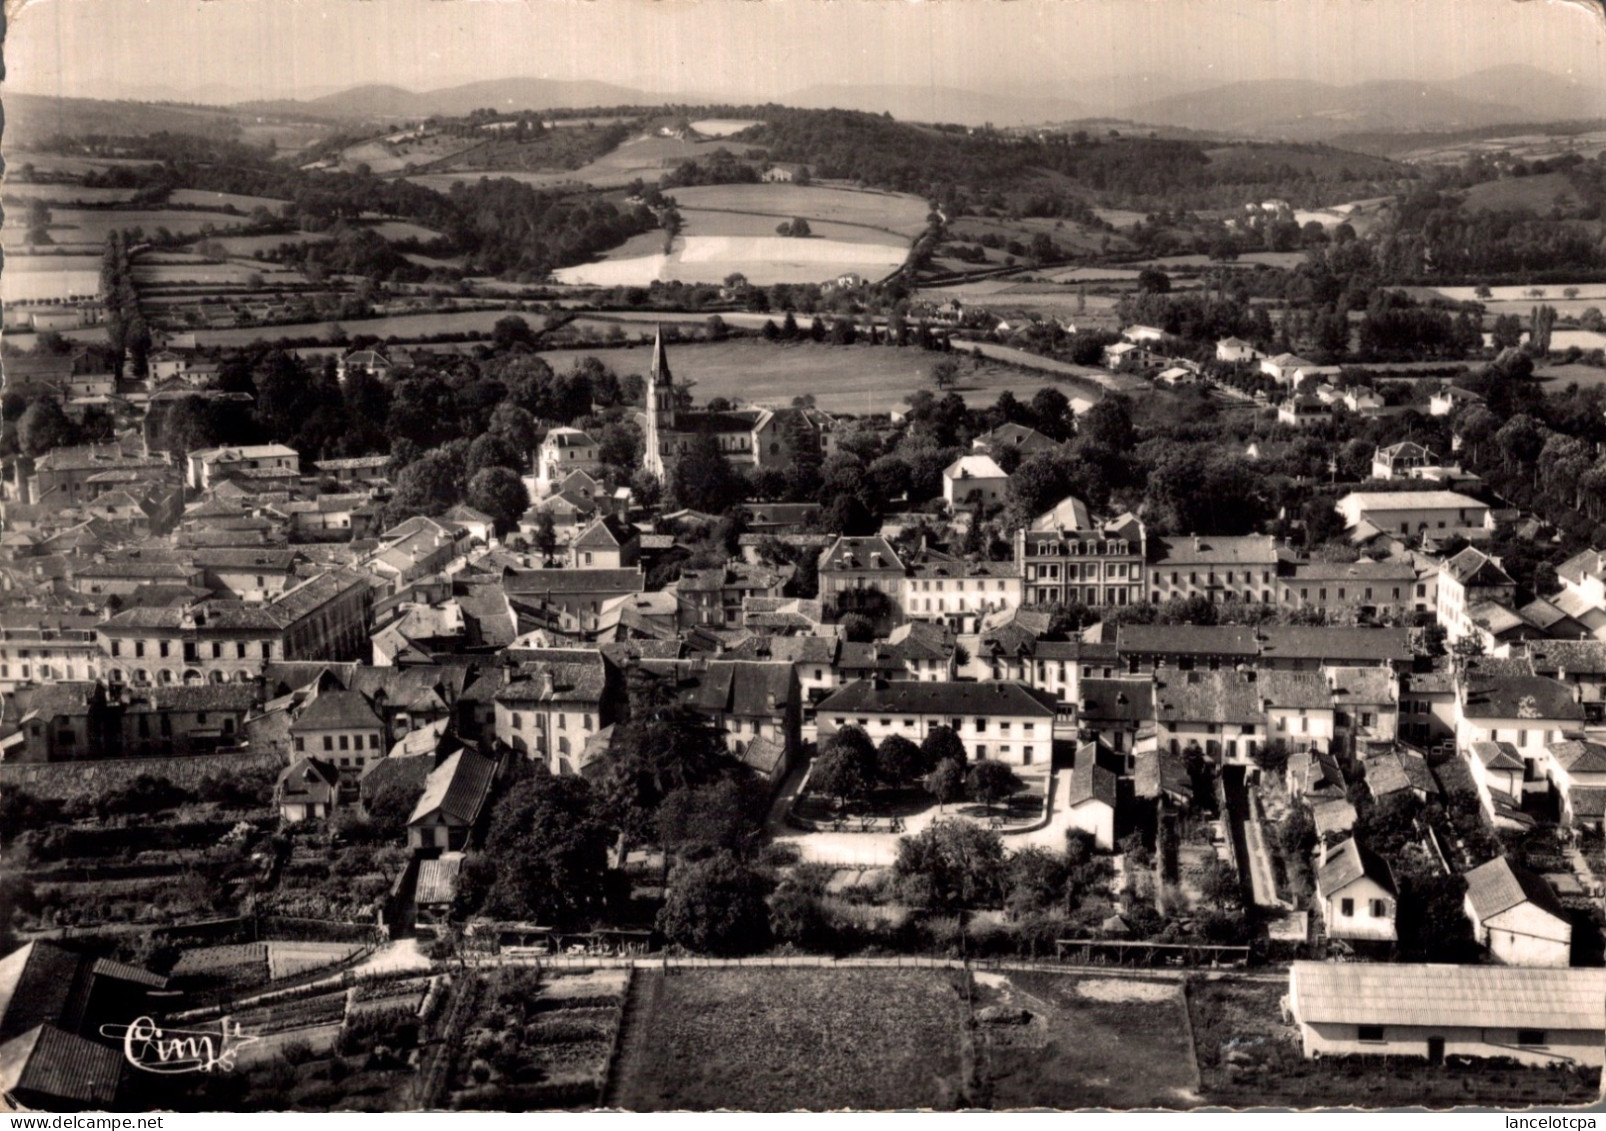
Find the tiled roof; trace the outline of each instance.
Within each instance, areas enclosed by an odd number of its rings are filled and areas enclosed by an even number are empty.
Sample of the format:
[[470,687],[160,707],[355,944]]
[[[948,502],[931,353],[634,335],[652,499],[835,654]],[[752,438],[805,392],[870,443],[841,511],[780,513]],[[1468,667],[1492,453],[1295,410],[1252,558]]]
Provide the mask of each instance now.
[[1386,861],[1358,844],[1353,837],[1329,849],[1326,862],[1318,868],[1318,885],[1323,896],[1328,898],[1365,876],[1392,893],[1397,891],[1391,871]]
[[891,713],[915,713],[935,715],[1023,716],[1052,717],[1056,711],[1055,701],[1048,693],[1016,682],[926,682],[899,680],[878,685],[872,681],[860,680],[845,686],[818,704],[816,713],[885,711]]
[[1568,740],[1552,744],[1549,748],[1551,758],[1566,771],[1573,774],[1584,773],[1595,774],[1606,773],[1606,746],[1595,742]]
[[115,1100],[124,1060],[119,1051],[83,1038],[50,1024],[43,1024],[0,1046],[0,1087],[7,1095],[19,1093],[31,1099],[35,1095],[68,1101],[73,1108],[109,1109]]
[[1155,683],[1157,704],[1155,717],[1157,721],[1173,724],[1205,723],[1252,725],[1265,721],[1261,690],[1257,682],[1246,678],[1247,673],[1232,671],[1179,672]]
[[450,904],[455,896],[463,859],[462,852],[449,852],[436,859],[423,861],[419,866],[415,900],[420,905]]
[[1497,857],[1465,873],[1466,896],[1479,920],[1484,921],[1524,902],[1532,903],[1541,910],[1565,922],[1568,917],[1554,892],[1545,880],[1503,857]]
[[1575,721],[1583,719],[1583,708],[1573,699],[1571,687],[1555,680],[1537,676],[1512,677],[1490,680],[1473,674],[1474,683],[1469,687],[1462,711],[1468,717],[1479,718]]
[[1103,722],[1144,722],[1154,719],[1155,688],[1152,680],[1144,678],[1082,679],[1079,684],[1080,702],[1079,711],[1082,718]]
[[489,793],[497,765],[494,760],[467,749],[452,754],[429,775],[424,792],[415,806],[408,824],[414,824],[438,811],[451,825],[471,825],[478,817]]
[[1476,758],[1489,770],[1521,772],[1525,769],[1525,764],[1512,743],[1504,742],[1481,741],[1470,744],[1469,753]]
[[1571,675],[1606,675],[1606,640],[1549,640],[1532,642],[1528,647],[1531,664],[1536,674],[1548,675],[1561,671]]
[[1279,560],[1275,539],[1268,535],[1248,535],[1244,536],[1220,536],[1176,537],[1150,542],[1156,554],[1155,569],[1184,567],[1191,564],[1233,566],[1257,565],[1272,566]]
[[381,730],[382,722],[366,698],[355,691],[334,690],[321,693],[302,710],[290,730],[303,732],[321,730],[366,729]]
[[529,597],[538,597],[549,592],[555,595],[602,592],[623,593],[643,591],[645,575],[637,568],[624,569],[552,569],[520,571],[506,575],[504,586],[508,593]]
[[1255,630],[1241,626],[1149,625],[1120,624],[1117,637],[1117,651],[1123,655],[1210,655],[1254,657],[1259,651]]
[[1098,743],[1089,742],[1079,746],[1076,751],[1069,796],[1069,803],[1072,807],[1091,801],[1097,801],[1113,808],[1116,804],[1118,793],[1118,774],[1098,762]]
[[843,537],[838,539],[835,544],[822,554],[819,564],[820,571],[847,570],[860,571],[873,569],[902,572],[903,564],[899,556],[887,540],[879,536],[863,537]]

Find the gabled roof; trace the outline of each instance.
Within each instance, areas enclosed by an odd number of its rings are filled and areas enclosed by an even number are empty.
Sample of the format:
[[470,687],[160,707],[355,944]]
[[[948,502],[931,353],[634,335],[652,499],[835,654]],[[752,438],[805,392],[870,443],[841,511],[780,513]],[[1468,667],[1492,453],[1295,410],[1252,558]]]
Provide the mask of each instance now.
[[640,532],[611,513],[595,518],[574,540],[573,545],[578,550],[612,550],[621,548],[637,537]]
[[1385,859],[1360,846],[1352,836],[1329,850],[1326,862],[1318,868],[1318,886],[1324,898],[1329,898],[1365,876],[1391,893],[1398,893],[1391,871]]
[[1047,692],[1015,682],[929,682],[898,680],[882,683],[860,680],[843,687],[817,705],[817,715],[832,712],[876,712],[961,716],[1027,716],[1052,718],[1057,709],[1055,700]]
[[819,563],[820,570],[867,570],[872,569],[902,572],[904,567],[901,558],[886,539],[879,536],[859,537],[844,536],[837,539],[834,545],[822,553]]
[[447,904],[453,902],[464,857],[462,852],[448,852],[436,859],[423,861],[419,866],[415,899],[420,906]]
[[104,1110],[111,1107],[115,1101],[124,1059],[119,1051],[83,1038],[50,1024],[42,1024],[0,1046],[0,1090],[8,1095],[19,1094],[29,1099],[38,1096],[70,1101],[73,1105]]
[[302,711],[291,726],[292,732],[301,731],[353,729],[382,729],[383,723],[367,699],[355,691],[333,690],[321,693]]
[[418,799],[408,824],[415,824],[437,813],[450,825],[471,825],[476,821],[487,799],[498,766],[495,760],[464,748],[451,755],[429,775],[423,795]]
[[1115,808],[1118,795],[1118,774],[1099,762],[1097,742],[1089,742],[1079,745],[1076,751],[1068,802],[1072,807],[1089,802],[1097,802]]
[[1554,892],[1546,881],[1504,857],[1497,857],[1465,873],[1466,897],[1478,919],[1484,921],[1522,903],[1528,903],[1566,923],[1569,917]]
[[1486,769],[1499,771],[1524,772],[1525,764],[1512,743],[1504,742],[1481,741],[1471,743],[1469,749],[1471,756],[1477,758]]
[[1252,674],[1229,670],[1167,673],[1166,678],[1156,680],[1156,721],[1168,724],[1206,723],[1252,725],[1264,722],[1263,693],[1257,681],[1246,678]]
[[1573,721],[1583,719],[1583,707],[1573,699],[1572,688],[1555,680],[1537,676],[1509,676],[1491,679],[1470,672],[1468,689],[1462,711],[1465,716],[1475,718],[1520,719]]
[[1606,574],[1606,551],[1591,548],[1580,552],[1556,567],[1556,573],[1562,580],[1576,586],[1581,586],[1587,577],[1599,577]]
[[49,942],[37,941],[25,945],[0,960],[0,1040],[9,1040],[45,1023],[61,1023],[74,1028],[79,1022],[79,1017],[67,1015],[82,961],[81,956]]
[[976,479],[994,479],[1007,478],[1007,474],[1003,470],[989,454],[973,454],[960,457],[944,469],[943,476],[951,480]]
[[1516,583],[1496,560],[1489,555],[1469,546],[1444,562],[1443,571],[1465,586],[1510,586]]
[[1122,722],[1137,723],[1152,721],[1154,717],[1155,685],[1148,677],[1138,678],[1083,679],[1079,683],[1080,704],[1079,713],[1083,719],[1116,723]]
[[1585,773],[1597,774],[1606,773],[1606,745],[1590,741],[1568,740],[1552,744],[1549,748],[1550,758],[1567,771],[1574,774]]
[[1155,625],[1120,624],[1117,634],[1117,651],[1123,655],[1210,655],[1252,658],[1258,654],[1259,648],[1255,630],[1242,626]]
[[1168,796],[1184,804],[1191,803],[1193,796],[1192,784],[1182,755],[1173,753],[1165,747],[1138,750],[1135,755],[1134,775],[1134,792],[1137,797],[1148,799]]

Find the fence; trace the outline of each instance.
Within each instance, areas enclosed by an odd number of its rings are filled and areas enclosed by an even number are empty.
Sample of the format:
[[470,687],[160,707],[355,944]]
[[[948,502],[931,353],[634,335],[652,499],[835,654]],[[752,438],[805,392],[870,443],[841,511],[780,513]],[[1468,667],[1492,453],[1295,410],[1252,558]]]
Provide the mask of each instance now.
[[[715,969],[823,969],[838,968],[971,970],[976,971],[1062,971],[1103,965],[1065,957],[1033,959],[909,955],[878,957],[860,956],[842,957],[805,955],[720,958],[664,954],[653,956],[610,957],[577,955],[506,955],[498,958],[479,960],[482,965],[521,965],[544,969],[590,970],[594,969],[671,970]],[[1098,971],[1103,975],[1143,978],[1180,978],[1186,975],[1178,968],[1135,969],[1117,964]],[[1239,966],[1248,963],[1250,947],[1190,947],[1180,944],[1123,944],[1182,950],[1236,952]],[[1196,966],[1223,966],[1226,962],[1198,962]]]

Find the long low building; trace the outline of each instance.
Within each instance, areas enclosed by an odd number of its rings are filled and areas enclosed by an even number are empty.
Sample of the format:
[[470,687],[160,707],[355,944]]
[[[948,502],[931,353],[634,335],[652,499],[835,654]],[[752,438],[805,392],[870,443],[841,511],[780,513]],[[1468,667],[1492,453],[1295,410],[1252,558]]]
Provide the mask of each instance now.
[[1420,1057],[1436,1063],[1448,1055],[1487,1059],[1508,1058],[1528,1065],[1569,1064],[1600,1068],[1606,1058],[1606,969],[1351,963],[1295,962],[1290,971],[1288,1008],[1300,1029],[1305,1056],[1378,1055]]
[[862,728],[877,745],[893,733],[921,743],[934,727],[951,727],[961,740],[971,760],[989,759],[1017,765],[1044,765],[1051,761],[1056,702],[1050,693],[1015,682],[920,682],[912,680],[860,680],[843,687],[816,705],[816,717],[821,744],[837,730],[850,725]]

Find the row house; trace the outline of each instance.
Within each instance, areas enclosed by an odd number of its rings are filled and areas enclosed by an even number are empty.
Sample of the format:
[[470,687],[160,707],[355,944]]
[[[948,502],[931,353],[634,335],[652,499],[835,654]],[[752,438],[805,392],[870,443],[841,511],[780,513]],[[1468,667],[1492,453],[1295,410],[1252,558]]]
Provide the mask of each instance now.
[[1417,569],[1409,560],[1362,560],[1346,563],[1307,561],[1294,564],[1285,576],[1274,576],[1278,602],[1286,608],[1315,609],[1328,616],[1346,617],[1407,616],[1412,612]]
[[1015,561],[1019,573],[1024,605],[1083,604],[1096,607],[1135,604],[1144,601],[1147,542],[1144,525],[1131,515],[1123,515],[1096,528],[1058,528],[1019,530],[1015,536]]
[[950,727],[964,744],[969,760],[996,760],[1018,766],[1044,765],[1050,762],[1057,705],[1046,692],[1018,683],[997,682],[936,684],[913,681],[862,681],[843,687],[817,705],[816,716],[821,743],[842,727],[855,726],[864,730],[876,744],[894,733],[919,744],[934,727]]
[[1447,642],[1453,643],[1477,631],[1477,612],[1489,605],[1509,607],[1515,600],[1516,584],[1497,559],[1470,546],[1443,562],[1439,571],[1437,589],[1437,620],[1445,632]]
[[966,560],[931,551],[922,551],[908,558],[898,605],[908,619],[943,624],[960,633],[975,633],[984,618],[1013,610],[1021,604],[1022,584],[1019,569],[1014,563]]
[[802,694],[796,665],[782,661],[709,660],[665,661],[641,659],[641,669],[672,681],[679,701],[724,732],[728,751],[745,761],[750,755],[779,753],[779,761],[767,761],[761,770],[772,782],[788,773],[802,745]]
[[27,480],[26,502],[33,505],[47,504],[57,508],[78,505],[95,497],[107,489],[104,483],[92,482],[101,473],[113,469],[153,472],[164,475],[171,473],[171,461],[164,455],[127,452],[119,443],[111,443],[52,449],[33,462],[33,473]]
[[184,606],[130,608],[107,619],[96,628],[108,680],[114,684],[174,684],[248,682],[260,675],[266,662],[277,660],[341,660],[359,657],[366,651],[371,588],[366,578],[351,571],[335,571],[304,581],[264,605],[248,605],[212,600]]
[[1269,603],[1276,599],[1276,584],[1281,556],[1274,538],[1267,534],[1229,537],[1193,537],[1151,540],[1153,550],[1147,573],[1149,598],[1155,605],[1174,599],[1202,597],[1214,603],[1235,601]]
[[103,676],[103,659],[96,629],[99,616],[20,608],[0,609],[0,693],[8,693],[25,684],[61,681],[95,681]]
[[245,472],[266,470],[279,473],[287,472],[292,479],[300,474],[300,457],[296,450],[281,443],[220,447],[190,452],[186,458],[186,484],[192,491],[205,491],[217,483]]
[[504,684],[494,695],[496,739],[524,756],[543,763],[553,774],[576,774],[584,770],[587,745],[597,733],[614,722],[623,702],[623,682],[620,673],[600,652],[580,649],[545,649],[521,653],[521,660],[507,669]]
[[320,460],[308,464],[308,472],[322,480],[332,480],[343,487],[350,486],[370,486],[388,483],[390,472],[390,457],[386,455],[363,456]]
[[906,571],[902,559],[887,540],[881,536],[851,537],[843,536],[821,553],[818,564],[819,594],[822,601],[844,612],[863,607],[867,591],[879,592],[893,610],[901,607]]
[[1589,548],[1573,556],[1555,569],[1562,588],[1551,600],[1564,612],[1580,623],[1598,640],[1606,640],[1606,552]]
[[703,569],[684,568],[679,578],[665,590],[673,590],[677,603],[680,628],[735,626],[742,624],[744,602],[750,598],[780,598],[795,572],[795,566],[754,565],[734,558],[722,566]]
[[604,607],[621,597],[643,593],[645,576],[639,566],[627,569],[555,569],[510,571],[504,576],[503,587],[513,608],[521,614],[521,628],[526,617],[541,625],[577,639],[589,638],[599,631]]

